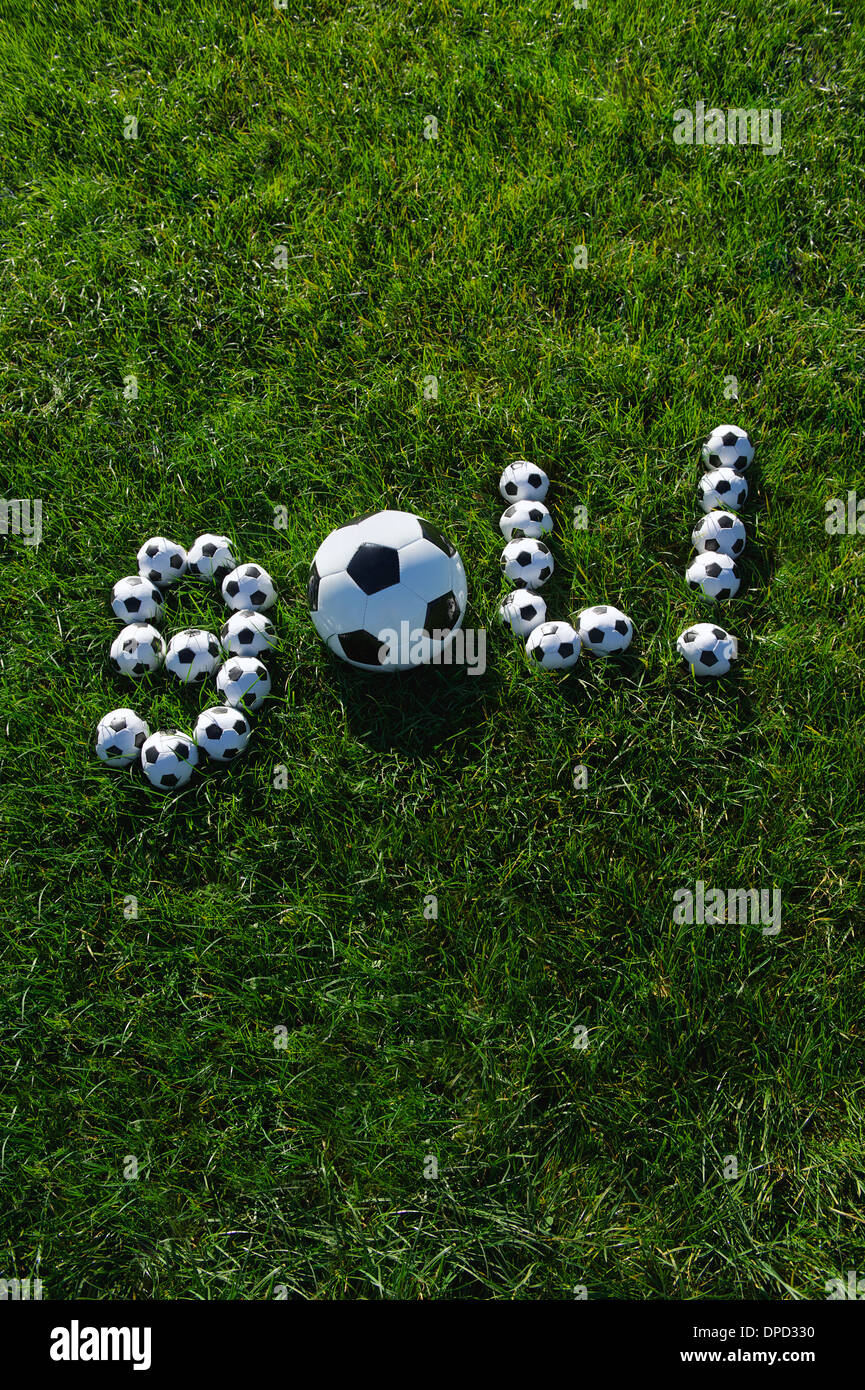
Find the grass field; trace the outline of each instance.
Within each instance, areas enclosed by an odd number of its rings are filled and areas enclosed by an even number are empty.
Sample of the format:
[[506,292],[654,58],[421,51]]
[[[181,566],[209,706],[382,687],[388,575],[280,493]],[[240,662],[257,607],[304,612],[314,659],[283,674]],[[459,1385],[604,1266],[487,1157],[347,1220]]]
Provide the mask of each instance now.
[[[46,1298],[480,1298],[823,1299],[826,1280],[865,1266],[863,1227],[863,538],[826,533],[825,501],[865,489],[863,457],[865,16],[815,0],[692,6],[402,3],[74,3],[4,4],[0,102],[2,496],[42,500],[42,544],[2,537],[3,612],[0,1277],[41,1275]],[[156,678],[135,690],[108,671],[109,589],[153,532],[189,543],[202,531],[226,532],[275,576],[282,650],[249,755],[228,774],[207,772],[174,797],[102,768],[91,751],[96,720],[114,705],[133,703],[152,726],[193,723],[198,700]],[[488,629],[487,671],[433,670],[378,680],[337,665],[318,641],[305,609],[308,562],[332,526],[381,504],[417,511],[448,532],[468,568],[471,627]],[[543,680],[498,629],[500,469],[523,456],[550,472],[556,572],[545,594],[552,617],[607,599],[631,614],[638,634],[627,657]],[[707,611],[684,587],[702,437],[729,418],[755,437],[743,591],[721,618],[739,636],[741,661],[728,679],[697,685],[675,657],[675,636]],[[782,111],[782,151],[675,144],[674,112],[696,104]],[[694,883],[781,891],[782,929],[674,922],[673,893]],[[183,589],[176,624],[223,618],[215,592]]]

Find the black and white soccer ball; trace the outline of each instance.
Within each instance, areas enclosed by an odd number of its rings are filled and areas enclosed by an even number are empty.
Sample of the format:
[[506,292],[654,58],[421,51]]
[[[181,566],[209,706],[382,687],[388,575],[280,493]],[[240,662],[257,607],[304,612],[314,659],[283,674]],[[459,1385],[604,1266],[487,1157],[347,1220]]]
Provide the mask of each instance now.
[[545,471],[525,460],[518,460],[505,468],[501,475],[499,489],[502,496],[507,502],[515,502],[520,500],[543,501],[546,497],[549,487],[549,479]]
[[226,762],[234,759],[246,749],[250,738],[251,726],[241,710],[226,704],[212,706],[199,714],[194,731],[195,742],[209,757],[220,762]]
[[547,609],[545,600],[539,595],[526,589],[517,589],[505,598],[499,609],[500,620],[515,636],[526,639],[533,630],[546,620]]
[[728,673],[738,656],[737,639],[721,627],[708,623],[699,623],[690,626],[677,639],[677,648],[682,657],[689,663],[698,677],[720,676]]
[[516,502],[507,508],[502,515],[499,523],[501,531],[507,541],[517,538],[539,538],[553,529],[553,521],[550,512],[543,503],[524,500]]
[[216,687],[226,703],[232,706],[239,706],[251,713],[258,709],[271,690],[271,679],[265,666],[256,658],[231,656],[218,670],[216,678]]
[[274,648],[277,643],[277,634],[272,622],[264,613],[253,610],[238,610],[232,614],[222,627],[220,633],[221,645],[226,652],[232,655],[251,657],[256,657]]
[[116,671],[129,677],[138,678],[158,669],[164,661],[166,651],[165,642],[157,629],[149,623],[132,623],[122,628],[110,647],[110,663]]
[[363,670],[386,673],[407,670],[437,659],[449,647],[463,622],[467,601],[466,575],[461,558],[453,545],[431,523],[407,511],[386,510],[359,517],[330,533],[315,554],[310,571],[307,593],[310,616],[317,632],[329,649],[348,663]]
[[174,584],[187,572],[187,553],[184,547],[162,536],[155,536],[148,539],[138,551],[137,560],[140,574],[153,584],[161,588]]
[[744,505],[748,495],[748,481],[732,468],[721,468],[705,473],[700,479],[697,486],[698,500],[703,511],[707,513],[715,508],[726,509],[736,512]]
[[572,667],[579,660],[581,645],[579,633],[568,623],[561,621],[543,622],[531,632],[526,643],[526,653],[533,666],[543,670],[560,670]]
[[732,468],[738,472],[744,472],[750,465],[754,456],[754,446],[746,431],[735,425],[721,425],[712,430],[702,447],[702,458],[704,466],[708,471],[720,468]]
[[692,560],[686,571],[686,581],[690,589],[700,591],[704,597],[714,601],[725,601],[735,596],[741,585],[741,571],[737,563],[732,557],[722,554],[700,553]]
[[692,533],[692,543],[699,553],[721,554],[735,558],[741,554],[746,544],[746,529],[741,519],[732,512],[721,510],[712,510],[697,525]]
[[97,756],[108,766],[114,768],[126,768],[139,759],[141,749],[150,732],[148,725],[134,710],[121,706],[102,717],[97,726],[95,748]]
[[581,643],[597,655],[610,655],[624,651],[631,643],[633,636],[633,625],[631,620],[620,610],[610,605],[597,605],[580,612],[578,619],[578,627]]
[[121,577],[113,586],[111,604],[114,615],[124,623],[161,621],[163,614],[163,596],[158,588],[148,579],[141,575]]
[[263,611],[271,607],[276,601],[276,590],[270,575],[259,564],[247,563],[234,568],[224,579],[222,585],[222,595],[230,610],[248,610]]
[[533,539],[508,541],[501,554],[500,562],[505,575],[518,587],[536,590],[546,583],[554,570],[554,559],[549,549],[543,542]]
[[168,644],[165,663],[167,670],[185,684],[197,684],[216,671],[223,658],[221,647],[214,633],[201,629],[186,629],[173,634]]
[[178,729],[166,729],[150,735],[143,744],[141,750],[141,764],[144,774],[151,785],[160,790],[172,790],[182,786],[189,781],[199,761],[199,751],[193,739]]
[[237,565],[232,552],[232,543],[229,537],[205,533],[194,541],[188,552],[188,573],[195,578],[208,579],[221,582],[224,576]]

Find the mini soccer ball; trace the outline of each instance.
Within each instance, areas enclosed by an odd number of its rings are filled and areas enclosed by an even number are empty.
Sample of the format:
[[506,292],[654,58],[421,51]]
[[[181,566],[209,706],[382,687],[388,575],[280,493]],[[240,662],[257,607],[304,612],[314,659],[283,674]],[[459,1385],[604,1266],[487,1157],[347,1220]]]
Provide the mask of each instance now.
[[700,553],[720,554],[735,557],[742,553],[746,542],[746,532],[744,524],[739,517],[728,511],[715,510],[708,513],[693,530],[691,539],[696,550]]
[[568,668],[576,664],[580,655],[580,636],[570,624],[560,621],[544,622],[536,627],[529,636],[526,643],[526,652],[533,664],[544,670],[558,670]]
[[519,501],[507,508],[500,519],[499,525],[502,533],[508,541],[514,538],[538,538],[543,534],[551,532],[553,528],[552,516],[544,504],[540,502]]
[[239,657],[230,657],[220,668],[216,677],[216,686],[226,703],[232,706],[241,706],[248,712],[252,713],[260,706],[271,690],[271,682],[269,674],[263,664],[255,658]]
[[151,785],[160,790],[170,790],[181,786],[189,781],[199,760],[199,750],[191,737],[176,728],[156,732],[146,739],[141,748],[141,763],[143,772]]
[[731,468],[720,468],[704,474],[699,481],[697,490],[699,503],[704,512],[708,513],[715,508],[728,509],[736,512],[743,506],[748,494],[747,480]]
[[112,711],[101,719],[97,727],[95,749],[97,756],[108,766],[114,768],[126,768],[139,758],[140,751],[149,734],[149,727],[133,709],[122,707]]
[[742,472],[751,464],[754,454],[754,447],[747,433],[736,425],[721,425],[713,429],[702,448],[702,458],[705,469],[732,468],[738,472]]
[[332,652],[355,667],[379,673],[403,671],[442,660],[462,624],[467,602],[467,587],[464,566],[454,546],[432,524],[409,512],[385,510],[355,519],[331,532],[316,552],[310,570],[307,593],[310,616],[318,634]]
[[519,460],[506,467],[501,476],[499,484],[500,493],[506,501],[511,502],[522,500],[543,501],[547,494],[549,486],[549,478],[543,470],[525,460]]
[[691,665],[696,675],[701,677],[718,676],[728,673],[732,663],[738,656],[737,639],[723,629],[710,623],[698,623],[685,630],[677,640],[677,648],[682,657]]
[[226,573],[235,568],[236,562],[232,553],[231,542],[228,537],[206,533],[195,540],[188,552],[188,572],[192,577],[220,581]]
[[166,587],[178,581],[187,570],[187,554],[184,548],[176,543],[162,536],[154,536],[145,542],[138,552],[137,559],[140,574],[158,587]]
[[703,553],[696,556],[686,570],[686,580],[689,587],[694,590],[700,590],[705,597],[714,601],[726,600],[735,596],[739,589],[741,580],[741,572],[735,560],[724,554],[707,554]]
[[113,585],[111,605],[114,615],[124,623],[147,622],[161,619],[163,615],[163,597],[158,588],[149,580],[140,575],[122,577]]
[[215,705],[199,714],[194,731],[195,743],[215,760],[224,762],[234,759],[247,748],[251,732],[250,725],[244,714],[238,709],[228,705]]
[[633,625],[630,619],[617,608],[607,605],[598,605],[582,611],[578,618],[578,626],[581,643],[598,655],[609,655],[623,651],[630,645],[633,635]]
[[518,589],[506,597],[499,610],[499,617],[503,624],[510,628],[514,635],[524,639],[541,623],[545,621],[547,612],[545,600],[541,596],[526,589]]
[[233,610],[251,610],[262,611],[271,607],[276,600],[276,592],[272,579],[260,565],[247,563],[234,568],[224,579],[222,585],[222,595],[229,608]]
[[239,610],[234,612],[221,629],[220,638],[223,649],[234,656],[256,657],[273,648],[277,641],[276,631],[271,621],[263,613],[252,610]]
[[540,587],[548,580],[554,569],[553,557],[547,546],[537,539],[508,541],[501,554],[501,565],[505,574],[517,587],[535,589]]
[[216,670],[222,659],[222,651],[214,634],[202,629],[186,629],[173,635],[168,644],[165,663],[168,670],[184,683],[199,683]]
[[166,649],[164,640],[156,628],[147,623],[133,623],[124,627],[113,641],[110,651],[110,661],[115,670],[124,675],[137,678],[155,670],[161,666],[165,658]]

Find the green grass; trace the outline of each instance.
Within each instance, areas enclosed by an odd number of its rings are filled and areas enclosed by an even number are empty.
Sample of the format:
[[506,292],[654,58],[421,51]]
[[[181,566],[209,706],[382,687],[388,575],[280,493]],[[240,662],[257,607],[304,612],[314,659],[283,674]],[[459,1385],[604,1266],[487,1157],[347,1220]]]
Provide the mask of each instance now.
[[[826,1279],[865,1265],[863,1231],[863,540],[824,532],[825,499],[865,488],[863,461],[863,20],[816,0],[686,6],[398,3],[70,3],[31,8],[6,2],[0,106],[2,496],[43,498],[43,542],[2,537],[3,629],[0,1276],[42,1274],[46,1297],[563,1298],[584,1284],[590,1298],[823,1298]],[[109,588],[152,532],[189,542],[202,530],[226,531],[276,578],[283,649],[249,756],[228,775],[207,773],[174,798],[93,759],[93,726],[110,706],[133,702],[152,723],[190,723],[196,702],[157,679],[133,693],[108,672]],[[334,665],[316,638],[304,606],[306,571],[317,544],[344,518],[383,504],[418,510],[449,532],[467,563],[471,625],[490,629],[487,673],[432,671],[379,682]],[[500,468],[523,456],[549,469],[555,525],[551,616],[608,598],[632,614],[638,634],[628,658],[540,681],[497,630]],[[745,588],[728,612],[743,657],[733,677],[698,688],[675,660],[674,637],[703,610],[683,587],[702,435],[730,417],[756,436]],[[673,110],[696,103],[782,109],[782,154],[673,145]],[[674,923],[673,891],[696,881],[782,890],[782,931]],[[186,589],[177,613],[185,621],[223,612]],[[588,505],[588,531],[570,525],[576,504]]]

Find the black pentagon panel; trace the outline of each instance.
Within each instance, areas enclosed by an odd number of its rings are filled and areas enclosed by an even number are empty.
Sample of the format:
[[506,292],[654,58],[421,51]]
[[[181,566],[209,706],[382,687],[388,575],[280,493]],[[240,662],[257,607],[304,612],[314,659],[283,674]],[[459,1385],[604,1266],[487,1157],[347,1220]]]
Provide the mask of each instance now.
[[742,550],[744,543],[741,538],[733,542],[732,549],[738,554]]
[[602,629],[594,628],[589,630],[588,634],[590,642],[597,644],[603,641],[603,637],[604,635]]
[[226,592],[233,597],[235,597],[239,590],[239,585],[237,580],[230,580],[226,585]]
[[245,571],[245,576],[255,579],[260,577],[261,571],[256,565],[247,565]]
[[164,597],[160,590],[157,588],[155,592],[152,596],[154,602],[161,605],[164,601]]
[[705,666],[711,667],[718,663],[718,657],[712,651],[702,651],[699,656],[699,663]]
[[542,485],[542,479],[540,473],[530,473],[528,476],[528,482],[532,487],[537,488]]
[[[320,581],[320,576],[317,570],[315,563],[311,565],[307,587],[307,597],[308,607],[310,612],[316,612],[318,608]],[[222,630],[222,636],[225,637],[227,632],[227,624]]]
[[188,745],[179,742],[176,746],[174,751],[179,758],[188,758],[190,752]]
[[705,542],[704,549],[708,552],[713,553],[717,553],[721,550],[719,543],[715,538],[711,538]]
[[134,741],[135,747],[140,750],[144,743],[146,738],[144,731],[139,731],[135,736]]
[[158,571],[152,569],[149,573],[149,577],[151,581],[154,585],[158,584],[161,577]]
[[122,748],[116,745],[111,745],[105,750],[108,757],[115,757],[122,756],[123,752]]
[[246,729],[245,721],[238,719],[234,723],[234,728],[237,733],[241,734],[245,733]]
[[228,678],[233,681],[237,681],[243,676],[243,669],[236,665],[228,670]]
[[217,547],[214,543],[208,542],[202,548],[202,555],[211,558],[216,554]]
[[222,757],[225,759],[230,759],[237,755],[240,750],[236,748],[227,747],[222,750]]
[[719,577],[722,572],[722,567],[716,562],[711,562],[706,567],[706,574],[711,577]]
[[255,636],[254,631],[250,628],[247,627],[240,630],[237,634],[237,638],[242,644],[247,645],[253,643]]
[[738,567],[734,561],[731,571],[734,577],[738,579],[741,573],[739,566]]
[[170,561],[170,567],[179,570],[182,566],[182,557],[177,554],[172,554]]
[[134,597],[129,597],[125,602],[125,606],[128,612],[132,613],[136,613],[140,610],[141,604],[141,600]]
[[398,583],[400,575],[398,551],[391,547],[365,542],[358,547],[347,567],[347,572],[358,587],[369,596]]
[[194,659],[194,652],[189,648],[182,648],[177,654],[177,659],[181,664],[186,665],[191,664]]
[[178,781],[178,777],[172,773],[165,773],[160,780],[160,784],[165,787],[174,787]]
[[738,444],[738,436],[731,432],[727,432],[722,438],[723,445],[727,447],[732,447]]
[[544,581],[550,576],[551,570],[549,567],[545,566],[540,572],[540,579]]
[[133,670],[133,674],[138,675],[142,675],[146,672],[148,668],[144,663],[138,663],[134,664]]
[[720,496],[730,491],[730,482],[726,479],[720,479],[715,486],[715,490]]
[[118,732],[127,727],[127,722],[125,717],[122,717],[112,720],[109,727],[114,731]]
[[376,666],[381,664],[379,653],[383,644],[378,637],[363,630],[358,630],[339,635],[339,641],[346,656],[350,660],[369,666]]
[[519,552],[516,557],[516,563],[521,567],[526,567],[530,565],[532,561],[532,556],[530,552],[527,551],[523,552]]
[[530,603],[525,605],[519,610],[520,616],[527,620],[531,620],[536,615],[537,609],[533,604]]
[[537,522],[541,522],[543,519],[543,513],[537,509],[530,509],[528,515],[530,520]]
[[727,635],[725,630],[717,628],[712,629],[713,634],[718,641],[726,640]]
[[221,736],[222,731],[220,725],[213,723],[205,728],[205,736],[214,741],[218,740]]
[[423,537],[429,541],[449,557],[453,557],[456,553],[455,547],[434,527],[428,521],[418,518]]
[[254,670],[259,679],[264,679],[267,674],[266,670],[261,663],[256,663]]
[[574,650],[574,644],[571,642],[564,642],[559,644],[559,654],[564,658],[571,656]]
[[722,515],[718,520],[718,525],[720,529],[731,529],[734,524],[734,520],[731,516]]
[[[684,635],[682,640],[687,644],[692,643],[696,635],[696,633],[692,630],[688,630]],[[717,629],[716,634],[717,636]]]
[[544,651],[540,645],[536,645],[532,650],[532,656],[538,661],[542,661],[544,656]]
[[159,553],[159,546],[155,544],[152,544],[147,547],[145,552],[148,556],[152,558]]
[[255,590],[250,595],[250,600],[252,604],[260,604],[265,602],[267,598],[266,592],[259,590]]
[[145,761],[151,765],[155,763],[159,756],[157,748],[151,745],[146,751],[145,755]]
[[518,491],[518,487],[516,483],[510,480],[505,483],[504,490],[509,496],[516,496]]
[[623,620],[620,619],[615,621],[614,627],[615,631],[621,635],[626,636],[628,632],[628,624]]
[[717,596],[716,596],[718,600],[725,600],[729,598],[731,594],[731,590],[728,588],[723,588],[718,591]]
[[454,628],[460,617],[460,607],[454,592],[449,592],[428,604],[424,625],[424,630],[429,637],[435,632],[450,631]]

